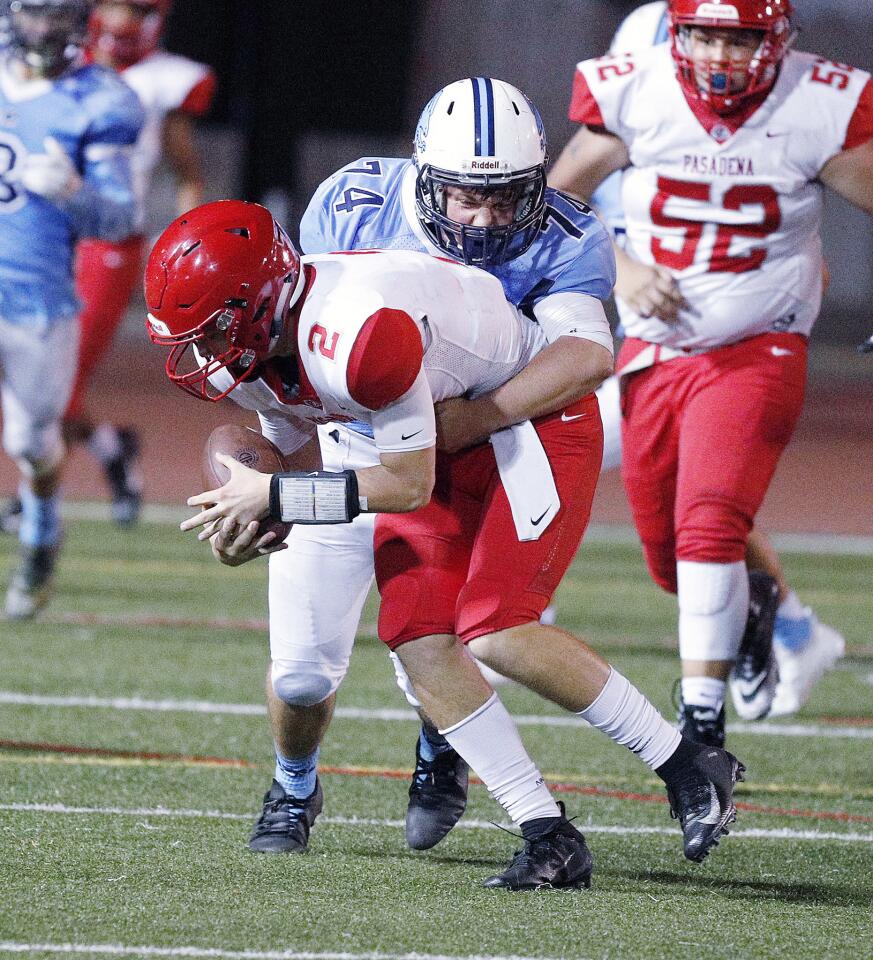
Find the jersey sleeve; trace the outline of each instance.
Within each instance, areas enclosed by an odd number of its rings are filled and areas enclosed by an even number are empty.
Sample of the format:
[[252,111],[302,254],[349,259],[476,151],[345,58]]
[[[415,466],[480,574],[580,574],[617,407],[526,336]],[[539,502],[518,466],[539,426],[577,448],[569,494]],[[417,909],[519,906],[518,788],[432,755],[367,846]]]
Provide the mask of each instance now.
[[381,170],[380,161],[374,158],[360,158],[344,167],[322,182],[313,195],[301,219],[300,240],[303,252],[309,254],[355,250],[359,225],[368,212],[379,209],[384,201],[384,195],[378,191],[376,179],[372,174],[360,171]]
[[[576,216],[575,225],[580,235],[575,243],[563,242],[563,267],[553,278],[553,282],[543,292],[543,296],[566,292],[586,295],[604,301],[611,296],[616,277],[615,256],[609,231],[590,209],[584,216]],[[570,213],[578,202],[559,194],[553,200],[553,217],[563,209]],[[560,230],[560,223],[555,227]]]
[[423,346],[420,332],[412,318],[405,311],[382,307],[366,319],[356,337],[347,361],[346,376],[348,392],[354,401],[368,410],[377,411],[396,401],[410,389],[422,368]]
[[436,429],[432,394],[424,371],[420,370],[411,388],[399,399],[373,414],[371,421],[375,443],[381,453],[399,453],[429,448],[436,443]]
[[626,140],[626,133],[621,119],[624,101],[631,94],[637,71],[635,53],[623,53],[581,62],[577,65],[568,115],[572,121],[595,129],[611,133]]
[[843,149],[847,150],[865,143],[873,139],[873,78],[868,77],[860,95],[856,106],[848,125],[845,139],[843,145]]
[[206,68],[204,74],[188,92],[184,99],[178,107],[179,111],[197,119],[207,114],[211,108],[214,99],[217,83],[216,77],[212,69]]

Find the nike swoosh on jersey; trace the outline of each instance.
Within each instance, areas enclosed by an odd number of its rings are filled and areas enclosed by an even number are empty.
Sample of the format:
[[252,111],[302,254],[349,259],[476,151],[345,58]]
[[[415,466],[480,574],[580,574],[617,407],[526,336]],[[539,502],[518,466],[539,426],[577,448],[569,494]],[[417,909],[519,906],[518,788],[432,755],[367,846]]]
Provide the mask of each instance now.
[[412,438],[423,432],[423,428],[408,435],[401,434],[402,441],[404,441]]
[[565,411],[560,418],[564,422],[570,422],[579,419],[588,417],[590,415],[587,413],[576,415],[572,415],[568,416]]
[[782,356],[792,356],[795,354],[792,350],[785,348],[781,348],[777,346],[771,346],[770,350],[771,350],[772,355],[777,357]]

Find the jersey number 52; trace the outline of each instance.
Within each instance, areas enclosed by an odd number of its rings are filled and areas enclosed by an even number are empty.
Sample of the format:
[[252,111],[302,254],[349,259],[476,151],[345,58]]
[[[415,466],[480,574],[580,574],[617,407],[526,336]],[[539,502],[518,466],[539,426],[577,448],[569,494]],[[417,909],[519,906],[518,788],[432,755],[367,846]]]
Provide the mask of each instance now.
[[[745,254],[729,254],[731,243],[737,237],[764,238],[778,229],[782,221],[777,192],[768,185],[739,184],[728,189],[722,199],[723,210],[738,211],[750,207],[758,207],[761,216],[754,222],[739,224],[719,224],[706,272],[742,273],[758,269],[766,259],[767,249],[765,245],[751,247]],[[672,197],[707,205],[711,203],[712,184],[707,183],[680,181],[659,175],[657,183],[658,190],[652,202],[650,210],[651,220],[656,226],[675,229],[680,228],[683,232],[681,246],[677,249],[668,248],[659,237],[653,236],[651,240],[651,252],[656,262],[678,272],[687,269],[695,262],[698,246],[706,224],[704,220],[691,220],[671,216],[665,213],[665,207]]]

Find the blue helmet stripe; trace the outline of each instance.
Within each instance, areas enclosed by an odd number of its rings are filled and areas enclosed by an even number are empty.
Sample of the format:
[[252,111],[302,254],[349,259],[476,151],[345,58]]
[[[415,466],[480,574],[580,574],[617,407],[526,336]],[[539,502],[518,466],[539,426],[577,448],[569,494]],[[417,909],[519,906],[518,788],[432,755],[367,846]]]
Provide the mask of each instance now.
[[659,21],[654,40],[654,45],[658,45],[667,41],[669,35],[667,13],[666,8]]
[[471,79],[473,94],[474,118],[474,155],[479,156],[494,156],[496,152],[495,135],[494,102],[493,84],[490,78],[475,77]]
[[493,84],[489,77],[484,79],[486,97],[487,115],[487,156],[494,156],[496,152],[495,135],[495,125],[494,102]]
[[474,155],[478,156],[482,155],[482,151],[481,142],[482,138],[481,131],[481,103],[479,83],[479,78],[471,78],[473,96],[474,118]]

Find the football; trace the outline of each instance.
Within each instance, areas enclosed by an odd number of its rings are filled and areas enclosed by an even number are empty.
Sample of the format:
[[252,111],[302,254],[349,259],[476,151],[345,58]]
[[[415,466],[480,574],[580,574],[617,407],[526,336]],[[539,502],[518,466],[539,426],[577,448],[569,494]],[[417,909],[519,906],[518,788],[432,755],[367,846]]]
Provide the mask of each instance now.
[[[263,473],[285,472],[288,468],[282,454],[276,446],[255,429],[233,424],[226,424],[216,427],[208,437],[203,451],[202,466],[203,490],[213,490],[223,485],[229,477],[229,469],[214,458],[216,453],[228,454],[246,466]],[[267,518],[260,522],[259,532],[263,534],[271,530],[277,534],[275,543],[285,541],[293,524]]]

